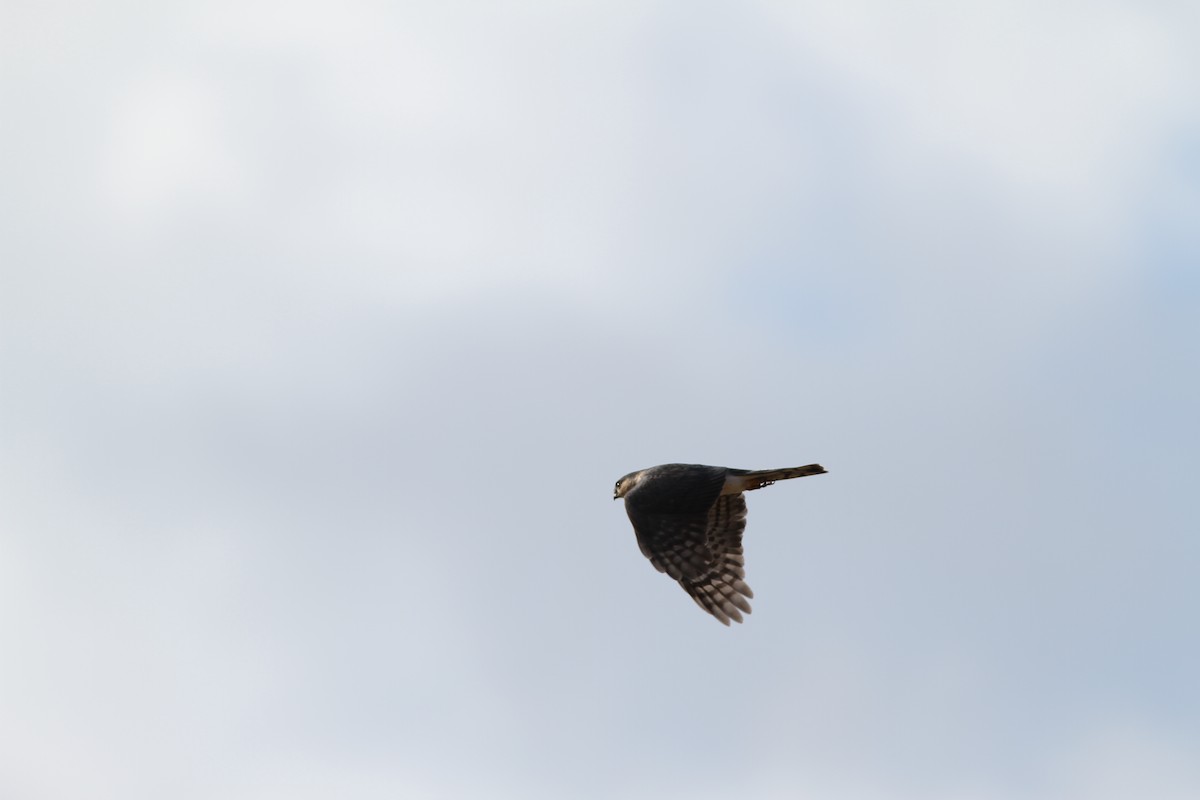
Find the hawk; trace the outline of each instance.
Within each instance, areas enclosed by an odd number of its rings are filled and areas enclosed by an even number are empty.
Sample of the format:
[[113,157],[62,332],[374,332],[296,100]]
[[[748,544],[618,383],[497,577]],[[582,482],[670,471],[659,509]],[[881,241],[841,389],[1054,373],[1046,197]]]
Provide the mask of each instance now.
[[614,499],[623,498],[641,550],[655,568],[676,580],[698,605],[728,627],[732,619],[740,623],[752,609],[747,599],[754,595],[745,581],[742,535],[745,528],[747,511],[743,492],[758,489],[781,480],[826,473],[820,464],[772,470],[748,470],[689,464],[667,464],[631,472],[615,483]]

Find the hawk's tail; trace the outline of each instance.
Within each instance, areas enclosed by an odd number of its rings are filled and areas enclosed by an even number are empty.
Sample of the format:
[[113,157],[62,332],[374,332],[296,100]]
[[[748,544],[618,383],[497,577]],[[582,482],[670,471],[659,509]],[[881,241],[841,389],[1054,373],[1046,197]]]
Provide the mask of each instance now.
[[743,484],[740,491],[750,491],[770,485],[777,481],[814,475],[826,473],[825,469],[820,464],[812,464],[804,466],[771,470],[759,470],[751,471],[730,469],[729,474],[742,478]]

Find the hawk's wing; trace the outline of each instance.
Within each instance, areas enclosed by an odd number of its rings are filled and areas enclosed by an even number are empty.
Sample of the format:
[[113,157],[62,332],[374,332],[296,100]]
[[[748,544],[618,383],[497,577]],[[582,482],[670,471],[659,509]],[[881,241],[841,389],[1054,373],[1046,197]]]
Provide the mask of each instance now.
[[751,607],[747,600],[754,595],[744,580],[744,562],[741,541],[746,522],[747,507],[742,494],[719,496],[706,512],[674,513],[657,513],[626,504],[642,552],[657,569],[675,579],[702,608],[726,625],[732,620],[743,621],[742,612],[750,613]]

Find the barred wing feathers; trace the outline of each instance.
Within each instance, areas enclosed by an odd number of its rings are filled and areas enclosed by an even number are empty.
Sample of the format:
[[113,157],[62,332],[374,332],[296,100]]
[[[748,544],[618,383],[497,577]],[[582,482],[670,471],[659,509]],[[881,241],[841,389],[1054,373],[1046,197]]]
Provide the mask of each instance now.
[[746,523],[747,508],[742,494],[717,496],[707,509],[678,513],[658,513],[634,503],[627,503],[627,510],[636,533],[641,550],[655,568],[676,580],[699,606],[727,626],[732,621],[743,622],[743,614],[752,612],[748,599],[754,596],[745,580],[742,538]]

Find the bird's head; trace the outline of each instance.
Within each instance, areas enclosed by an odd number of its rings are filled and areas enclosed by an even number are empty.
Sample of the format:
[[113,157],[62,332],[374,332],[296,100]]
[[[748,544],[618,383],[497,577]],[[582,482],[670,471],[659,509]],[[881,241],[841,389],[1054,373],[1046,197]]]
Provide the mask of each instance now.
[[613,496],[614,500],[624,497],[637,484],[643,472],[639,470],[628,474],[619,479],[615,484]]

